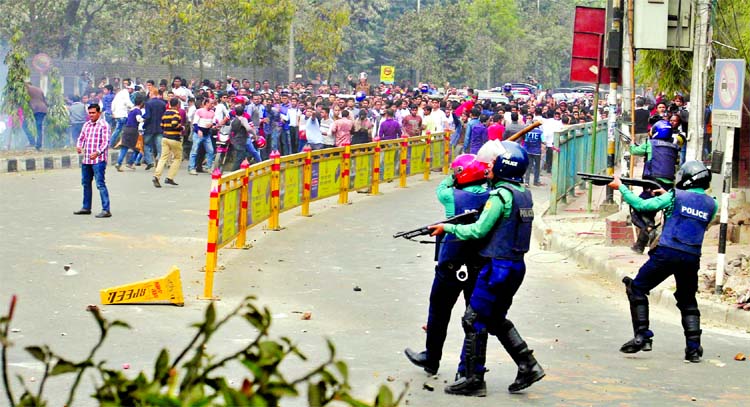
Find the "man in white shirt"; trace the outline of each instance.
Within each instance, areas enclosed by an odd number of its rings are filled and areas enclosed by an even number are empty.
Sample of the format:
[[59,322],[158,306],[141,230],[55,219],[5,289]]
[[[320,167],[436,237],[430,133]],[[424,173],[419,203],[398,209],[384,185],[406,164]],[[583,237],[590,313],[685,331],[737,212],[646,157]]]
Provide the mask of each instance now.
[[131,93],[134,91],[134,87],[130,79],[123,79],[122,83],[123,87],[120,91],[117,92],[112,102],[112,115],[115,125],[110,141],[110,147],[114,147],[118,141],[122,130],[126,123],[128,114],[129,112],[134,106],[130,98]]
[[543,133],[543,139],[546,149],[544,163],[544,169],[547,173],[551,173],[552,159],[552,155],[554,144],[554,133],[563,130],[563,125],[560,112],[556,111],[555,110],[553,118],[545,120],[542,127]]
[[433,125],[435,129],[434,132],[443,132],[448,124],[448,120],[447,116],[444,111],[440,107],[440,100],[434,98],[431,102],[432,107],[432,111],[430,115]]
[[187,106],[188,98],[194,97],[193,93],[187,88],[183,85],[181,78],[177,76],[173,79],[172,90],[175,96],[179,99],[181,104],[181,108],[187,110]]

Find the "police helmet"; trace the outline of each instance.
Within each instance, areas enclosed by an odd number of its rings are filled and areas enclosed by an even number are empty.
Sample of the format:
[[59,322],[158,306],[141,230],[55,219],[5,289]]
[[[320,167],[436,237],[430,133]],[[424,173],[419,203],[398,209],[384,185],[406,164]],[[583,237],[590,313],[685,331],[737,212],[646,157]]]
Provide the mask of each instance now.
[[501,143],[505,151],[496,158],[492,169],[494,180],[504,180],[519,183],[523,183],[523,177],[528,166],[528,155],[525,149],[515,142],[509,141],[502,141]]
[[476,155],[470,154],[461,154],[451,163],[454,179],[457,185],[461,187],[464,186],[480,184],[485,182],[488,172],[488,163],[477,160]]
[[670,123],[666,120],[661,120],[657,122],[652,126],[652,139],[667,140],[672,141],[672,128]]
[[692,161],[686,161],[680,168],[676,176],[676,188],[682,189],[699,188],[705,189],[709,188],[712,176],[711,173],[703,163],[694,160]]
[[357,93],[356,91],[355,98],[356,102],[361,102],[365,100],[366,99],[366,95],[364,91],[358,91]]
[[507,93],[512,91],[512,85],[509,83],[505,83],[503,86],[503,91]]

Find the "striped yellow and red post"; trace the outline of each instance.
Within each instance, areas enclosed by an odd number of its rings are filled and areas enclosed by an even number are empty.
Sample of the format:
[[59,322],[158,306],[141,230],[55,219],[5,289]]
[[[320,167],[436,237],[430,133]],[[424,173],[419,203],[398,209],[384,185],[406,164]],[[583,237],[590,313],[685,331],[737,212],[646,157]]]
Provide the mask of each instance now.
[[212,173],[211,187],[210,191],[208,233],[206,253],[204,292],[202,299],[214,299],[212,294],[214,273],[217,265],[218,255],[217,251],[218,229],[219,196],[221,188],[220,180],[222,174],[220,168],[216,168]]
[[451,161],[451,142],[450,144],[451,136],[451,131],[446,129],[444,137],[444,149],[443,170],[443,174],[448,175]]
[[432,155],[431,146],[431,131],[426,131],[426,137],[425,141],[426,145],[424,175],[423,179],[428,182],[430,178],[431,166],[431,153]]
[[308,143],[302,150],[307,154],[304,161],[303,172],[303,192],[301,210],[301,216],[305,216],[307,217],[311,216],[309,209],[311,197],[312,169],[312,150]]
[[399,187],[406,188],[407,184],[407,173],[408,151],[408,135],[404,134],[401,139],[400,158],[400,178]]
[[268,222],[268,229],[273,230],[280,230],[279,220],[280,208],[280,153],[277,151],[272,151],[269,157],[273,162],[271,168],[271,213]]
[[371,194],[375,195],[379,194],[379,185],[381,169],[380,167],[381,159],[381,146],[379,136],[374,138],[375,144],[373,162],[373,168],[371,184],[372,186],[371,190]]
[[249,170],[250,164],[246,158],[241,164],[241,168],[245,173],[242,178],[241,199],[240,225],[240,231],[235,243],[235,248],[244,248],[246,242],[247,228],[249,192]]
[[351,147],[349,143],[343,143],[344,151],[342,155],[342,163],[341,168],[342,168],[340,180],[340,190],[338,204],[349,204],[348,195],[350,180],[351,152]]

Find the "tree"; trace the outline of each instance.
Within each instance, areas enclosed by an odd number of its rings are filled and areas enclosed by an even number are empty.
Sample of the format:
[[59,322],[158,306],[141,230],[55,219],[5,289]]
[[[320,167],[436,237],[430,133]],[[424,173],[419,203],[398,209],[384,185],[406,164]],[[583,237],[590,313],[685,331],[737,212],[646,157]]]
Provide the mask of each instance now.
[[33,113],[30,104],[30,96],[28,90],[25,85],[30,75],[30,71],[26,61],[29,56],[22,43],[23,34],[18,30],[13,36],[10,43],[10,49],[3,62],[8,66],[8,74],[6,84],[3,93],[2,104],[0,107],[0,113],[8,116],[10,124],[9,135],[7,149],[11,149],[14,131],[20,129],[24,120],[28,121],[28,128],[36,138],[36,126]]
[[339,58],[343,51],[345,42],[344,32],[350,25],[348,5],[342,0],[323,2],[310,1],[299,4],[295,16],[295,39],[302,51],[299,56],[301,61],[301,67],[305,70],[323,75],[330,80],[330,75],[336,68]]
[[65,104],[59,72],[57,68],[53,68],[48,75],[49,79],[49,87],[46,96],[48,107],[48,112],[45,118],[45,135],[48,141],[52,145],[59,145],[66,142],[70,125],[69,114],[68,110]]

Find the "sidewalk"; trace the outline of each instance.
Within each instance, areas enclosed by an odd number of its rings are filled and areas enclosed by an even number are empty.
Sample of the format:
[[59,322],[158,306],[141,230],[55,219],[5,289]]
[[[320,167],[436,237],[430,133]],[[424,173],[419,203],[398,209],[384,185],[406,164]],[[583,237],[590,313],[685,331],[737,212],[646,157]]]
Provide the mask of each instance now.
[[[592,195],[592,212],[587,212],[588,198],[586,190],[576,191],[576,197],[560,207],[558,215],[546,215],[549,202],[535,202],[537,209],[536,214],[545,214],[536,218],[534,224],[534,232],[543,249],[564,254],[614,283],[619,284],[624,276],[634,277],[642,265],[648,258],[647,254],[640,255],[634,252],[627,246],[610,246],[606,244],[605,230],[606,226],[605,218],[599,216],[598,206],[604,200],[605,192],[604,187],[594,187]],[[713,323],[734,325],[750,331],[750,312],[737,309],[728,299],[700,291],[703,282],[699,280],[699,289],[698,300],[702,318]],[[673,295],[675,288],[674,278],[670,277],[652,291],[649,297],[650,303],[676,311],[676,301]],[[708,233],[705,239],[701,264],[701,273],[707,271],[714,273],[718,246],[717,238]],[[743,246],[727,242],[726,257],[728,262],[743,252]],[[620,202],[619,194],[615,192],[615,201]],[[627,214],[627,204],[620,209]]]
[[[6,150],[0,151],[0,173],[13,173],[31,171],[37,171],[59,169],[80,168],[80,157],[74,148],[70,148],[52,149],[42,149],[40,152],[34,149],[18,150]],[[109,150],[109,162],[116,162],[119,151],[111,148]]]

